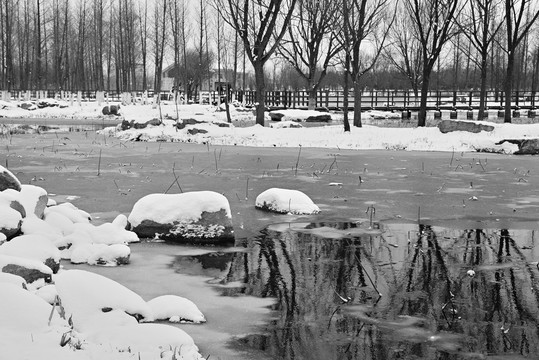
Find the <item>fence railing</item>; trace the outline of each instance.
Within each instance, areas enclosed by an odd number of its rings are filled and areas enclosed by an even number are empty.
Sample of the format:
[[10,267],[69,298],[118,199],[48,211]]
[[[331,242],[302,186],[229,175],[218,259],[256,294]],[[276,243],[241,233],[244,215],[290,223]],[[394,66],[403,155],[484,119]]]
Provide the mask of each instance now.
[[[420,103],[420,96],[416,96],[413,91],[391,90],[382,91],[364,91],[359,94],[361,107],[364,111],[370,109],[385,110],[418,110]],[[470,91],[466,92],[456,91],[430,91],[427,98],[427,110],[445,109],[479,109],[479,91]],[[309,106],[309,93],[305,91],[267,91],[266,96],[266,105],[270,107],[302,108]],[[316,108],[339,109],[344,109],[344,91],[323,90],[316,93]],[[511,97],[511,103],[514,108],[532,109],[539,105],[539,93],[514,91]],[[503,92],[497,91],[488,91],[486,100],[488,109],[502,109],[505,105],[505,97]],[[353,110],[355,97],[354,93],[350,92],[348,98],[348,108]],[[247,103],[254,102],[255,94],[252,90],[245,93]]]
[[[7,101],[14,101],[35,100],[43,98],[53,98],[66,101],[77,102],[92,102],[152,103],[159,97],[163,100],[173,100],[175,95],[170,92],[138,91],[128,92],[106,91],[72,91],[38,90],[17,90],[5,91],[0,90],[0,100]],[[415,95],[413,91],[393,90],[380,90],[378,91],[363,91],[359,93],[361,108],[365,110],[371,109],[384,110],[418,110],[420,102],[420,97]],[[444,109],[477,109],[479,105],[479,91],[430,91],[427,98],[427,110]],[[266,106],[272,108],[306,108],[309,104],[309,93],[305,91],[267,91],[265,96]],[[315,108],[338,109],[342,110],[344,106],[344,92],[340,90],[322,90],[317,92]],[[528,91],[514,91],[511,97],[512,108],[533,109],[539,104],[539,93]],[[247,105],[254,105],[256,92],[251,90],[243,90],[229,91],[229,100],[234,100]],[[226,99],[225,93],[211,92],[197,92],[191,101],[197,103],[215,103]],[[505,104],[504,92],[499,91],[487,91],[487,107],[494,110],[503,108]],[[353,109],[355,96],[354,92],[350,92],[348,96],[348,106],[349,110]],[[186,101],[181,93],[179,101]]]

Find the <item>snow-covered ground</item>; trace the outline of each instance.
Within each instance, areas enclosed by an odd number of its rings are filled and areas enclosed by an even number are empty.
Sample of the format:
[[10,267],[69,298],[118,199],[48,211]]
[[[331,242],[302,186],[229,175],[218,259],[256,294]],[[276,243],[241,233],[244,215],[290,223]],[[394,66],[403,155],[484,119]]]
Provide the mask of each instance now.
[[[68,359],[148,359],[167,358],[200,359],[198,349],[189,335],[179,329],[165,325],[142,323],[158,319],[199,322],[206,321],[197,306],[180,297],[166,296],[146,302],[132,291],[109,279],[78,270],[62,270],[52,275],[53,285],[29,284],[18,276],[0,276],[0,347],[5,358]],[[472,151],[483,150],[512,153],[518,148],[512,144],[496,145],[500,140],[539,138],[539,124],[510,124],[488,123],[495,128],[490,132],[473,133],[458,131],[444,134],[436,127],[385,127],[369,125],[369,120],[376,117],[395,122],[403,122],[393,113],[364,113],[365,126],[344,133],[341,114],[330,114],[333,122],[324,125],[292,127],[293,124],[302,124],[302,111],[294,111],[295,122],[269,122],[275,127],[255,125],[253,110],[231,106],[232,124],[228,124],[225,111],[206,105],[178,105],[164,102],[161,106],[141,105],[122,105],[119,117],[102,115],[102,107],[94,103],[56,104],[42,108],[29,106],[30,110],[23,109],[14,102],[0,102],[0,118],[21,118],[13,122],[19,124],[28,119],[109,119],[115,124],[121,121],[144,123],[158,118],[163,124],[123,130],[118,126],[108,127],[101,132],[126,140],[151,141],[177,141],[225,145],[277,147],[319,147],[341,149],[378,149],[418,151]],[[28,215],[23,221],[18,216],[14,221],[22,221],[21,229],[25,236],[7,246],[0,245],[1,261],[13,263],[21,254],[27,260],[17,262],[23,265],[61,257],[79,263],[114,265],[115,259],[129,257],[129,243],[139,239],[125,229],[126,217],[119,217],[112,223],[95,226],[89,223],[89,214],[68,204],[48,203],[41,216],[35,215],[40,198],[46,191],[25,185],[21,192],[6,190],[0,200],[7,202],[14,199],[20,202]],[[279,200],[279,208],[290,211],[293,204],[304,201],[291,201],[291,194],[281,199],[275,195],[261,200],[261,204]],[[15,126],[4,122],[3,130],[8,131]],[[316,212],[316,205],[309,203],[312,212]],[[61,305],[50,305],[60,298]],[[305,118],[313,114],[304,112]],[[0,244],[6,239],[1,236]]]
[[[415,127],[400,119],[398,114],[380,111],[363,113],[364,126],[360,128],[352,127],[351,132],[345,132],[342,123],[342,114],[331,113],[332,121],[328,124],[298,126],[298,122],[273,122],[266,116],[267,127],[255,125],[255,116],[251,109],[231,106],[232,124],[227,124],[226,112],[214,106],[206,105],[176,105],[165,101],[159,106],[137,104],[121,106],[120,117],[102,115],[101,110],[104,105],[88,102],[65,107],[54,106],[29,110],[20,109],[16,102],[0,103],[0,117],[45,118],[70,118],[74,120],[91,118],[112,119],[117,123],[122,120],[138,123],[145,123],[153,119],[163,120],[161,126],[149,126],[143,129],[132,128],[121,132],[114,125],[103,132],[125,140],[154,141],[176,141],[202,143],[217,145],[277,147],[317,147],[341,149],[378,149],[420,151],[473,151],[484,150],[498,152],[512,153],[517,150],[517,146],[512,144],[494,145],[504,139],[539,138],[539,124],[516,124],[488,123],[495,127],[494,131],[475,134],[461,131],[443,134],[435,126],[420,128]],[[391,127],[370,125],[379,123],[378,119],[383,119],[383,124],[391,123]],[[301,110],[288,110],[293,112],[296,119],[301,118]],[[304,111],[304,118],[311,116],[312,112]],[[186,123],[186,127],[178,128],[176,123]]]

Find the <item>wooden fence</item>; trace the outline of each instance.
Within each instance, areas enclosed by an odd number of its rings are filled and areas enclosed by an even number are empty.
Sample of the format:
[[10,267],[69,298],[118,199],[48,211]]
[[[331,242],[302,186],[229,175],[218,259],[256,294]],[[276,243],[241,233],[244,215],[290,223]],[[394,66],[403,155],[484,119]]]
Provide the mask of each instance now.
[[[31,90],[0,91],[0,100],[13,101],[35,100],[43,98],[52,98],[72,102],[92,102],[152,103],[159,97],[163,100],[173,100],[173,94],[169,92],[137,91],[129,92],[101,91],[61,91],[47,90],[43,91]],[[362,109],[391,110],[408,110],[413,111],[419,108],[420,98],[411,91],[393,90],[381,90],[379,91],[364,91],[359,94]],[[477,109],[479,105],[479,91],[430,91],[427,100],[427,110],[448,110],[452,109],[463,110]],[[309,96],[307,91],[266,91],[266,106],[270,108],[307,108],[309,101]],[[316,108],[323,108],[331,110],[342,110],[344,105],[344,91],[321,90],[317,93],[316,102]],[[539,94],[531,91],[524,92],[516,91],[512,93],[511,102],[513,108],[534,109],[539,103]],[[229,91],[229,99],[251,106],[255,104],[256,91],[246,90]],[[499,110],[503,108],[505,103],[504,94],[499,91],[488,91],[487,96],[487,108],[494,110]],[[223,102],[226,97],[224,93],[210,92],[199,92],[192,102],[199,103],[216,103],[220,97]],[[354,92],[349,92],[349,110],[353,109],[354,103]]]

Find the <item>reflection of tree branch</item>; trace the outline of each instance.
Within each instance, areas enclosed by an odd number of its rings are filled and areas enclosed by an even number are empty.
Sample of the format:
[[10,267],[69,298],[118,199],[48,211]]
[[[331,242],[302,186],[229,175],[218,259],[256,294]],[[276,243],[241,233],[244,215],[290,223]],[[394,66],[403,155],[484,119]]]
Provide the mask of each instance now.
[[[292,317],[293,314],[297,307],[296,292],[296,272],[292,261],[287,249],[286,243],[280,238],[281,249],[284,257],[289,267],[290,274],[291,290],[291,297],[286,299],[290,301],[287,305],[287,316]],[[283,286],[287,286],[286,285],[283,280]]]

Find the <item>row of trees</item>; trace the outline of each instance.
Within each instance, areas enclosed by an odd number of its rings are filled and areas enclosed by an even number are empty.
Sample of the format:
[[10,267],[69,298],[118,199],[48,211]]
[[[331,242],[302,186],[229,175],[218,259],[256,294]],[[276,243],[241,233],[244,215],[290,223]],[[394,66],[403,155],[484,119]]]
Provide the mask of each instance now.
[[[501,85],[506,93],[506,121],[510,121],[511,89],[523,78],[531,78],[531,89],[535,92],[539,62],[539,44],[532,40],[539,12],[537,0],[255,0],[93,0],[0,0],[0,88],[90,90],[114,89],[121,91],[162,88],[162,76],[165,64],[174,64],[174,83],[190,96],[207,81],[210,89],[211,69],[217,67],[219,72],[230,76],[232,85],[246,87],[246,67],[253,70],[258,107],[257,122],[263,125],[264,97],[268,84],[268,68],[273,67],[275,76],[277,64],[286,64],[283,71],[293,69],[311,95],[310,106],[314,106],[314,95],[330,74],[334,82],[336,77],[346,93],[353,88],[355,99],[353,125],[361,127],[360,92],[375,73],[389,75],[398,73],[422,99],[418,126],[425,126],[427,93],[435,75],[438,82],[442,73],[451,73],[455,89],[461,78],[470,78],[471,68],[476,73],[481,94],[480,119],[484,114],[486,88]],[[239,82],[240,68],[244,77]],[[348,117],[344,126],[349,131]]]
[[[528,42],[528,36],[539,15],[539,5],[533,0],[406,0],[399,2],[384,0],[352,0],[330,1],[290,0],[272,1],[270,7],[260,3],[238,0],[219,0],[222,15],[241,37],[255,71],[259,109],[256,122],[263,125],[264,81],[263,73],[265,61],[276,51],[290,63],[306,81],[313,96],[332,61],[342,67],[346,109],[350,80],[354,89],[355,99],[353,126],[361,126],[360,96],[363,76],[373,69],[382,55],[393,60],[395,67],[408,76],[412,89],[420,91],[421,99],[418,126],[424,126],[426,122],[426,105],[433,71],[446,53],[449,44],[456,41],[459,52],[461,36],[467,38],[469,46],[465,55],[472,58],[481,72],[480,119],[484,116],[489,56],[494,48],[494,42],[505,54],[505,64],[506,70],[503,83],[505,95],[505,122],[511,122],[511,98],[517,54],[522,44]],[[345,111],[345,130],[350,130],[347,115]]]

